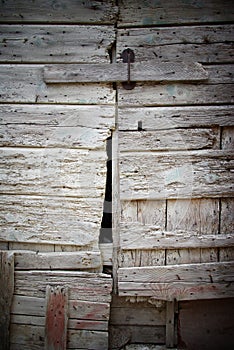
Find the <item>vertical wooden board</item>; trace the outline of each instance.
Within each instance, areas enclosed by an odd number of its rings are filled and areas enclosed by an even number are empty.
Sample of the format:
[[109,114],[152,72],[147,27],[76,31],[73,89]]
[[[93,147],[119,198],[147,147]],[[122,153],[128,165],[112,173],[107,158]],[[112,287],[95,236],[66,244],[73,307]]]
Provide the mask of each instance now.
[[165,230],[166,201],[155,201],[147,200],[145,201],[138,201],[138,221],[144,224],[151,224],[157,226],[159,226],[161,230]]
[[68,289],[64,287],[55,287],[47,286],[46,291],[46,317],[45,340],[45,350],[66,350],[67,334],[68,310]]
[[219,229],[219,199],[189,199],[184,200],[168,200],[167,215],[167,228],[169,231],[178,230],[184,230],[193,231],[197,233],[204,234],[217,234]]
[[137,201],[130,201],[125,200],[127,201],[121,201],[121,221],[124,222],[136,222],[137,220]]
[[171,249],[166,251],[166,265],[184,264],[189,263],[197,263],[201,262],[200,252],[200,248],[194,248],[190,249]]
[[172,348],[174,345],[174,327],[175,313],[174,315],[175,302],[173,301],[168,301],[166,304],[166,345],[168,348]]
[[0,254],[0,345],[2,350],[9,350],[10,332],[10,313],[12,301],[14,290],[14,253],[7,251],[1,251]]
[[229,126],[230,127],[223,127],[222,132],[222,149],[226,149],[233,150],[234,148],[234,125],[233,127]]

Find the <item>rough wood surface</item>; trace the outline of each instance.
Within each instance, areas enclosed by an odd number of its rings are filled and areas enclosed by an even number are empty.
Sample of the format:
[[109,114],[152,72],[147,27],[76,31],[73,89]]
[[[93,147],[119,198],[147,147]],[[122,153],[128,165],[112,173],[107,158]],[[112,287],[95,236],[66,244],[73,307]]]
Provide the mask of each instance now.
[[101,148],[105,149],[105,140],[110,134],[109,129],[114,129],[114,107],[110,106],[77,106],[53,105],[15,105],[0,105],[0,111],[1,115],[0,120],[0,129],[2,136],[0,143],[3,146],[47,147],[72,148],[87,148],[92,149]]
[[152,297],[168,301],[171,301],[175,299],[179,301],[182,300],[214,299],[230,298],[234,298],[234,286],[233,282],[223,283],[207,283],[193,282],[189,283],[185,282],[154,283],[147,284],[145,283],[128,282],[119,282],[119,296],[139,296]]
[[[190,232],[195,232],[199,234],[219,234],[219,199],[209,199],[201,198],[203,199],[173,200],[168,200],[167,211],[167,228],[169,231],[182,230]],[[228,234],[234,232],[230,226]]]
[[45,337],[45,350],[66,350],[67,337],[68,305],[68,288],[59,286],[55,287],[47,286],[46,291],[46,314]]
[[127,251],[128,247],[124,247],[122,244],[121,248],[125,249],[121,251],[119,255],[119,266],[122,267],[130,267],[151,266],[165,265],[165,252],[159,245],[158,249],[150,249],[153,247],[148,247],[148,249],[140,249],[141,248],[139,245],[139,249],[134,249],[128,248],[132,249]]
[[113,243],[101,243],[103,244],[99,244],[99,248],[101,253],[101,257],[102,265],[108,266],[112,266],[113,254]]
[[[127,81],[127,65],[124,63],[114,63],[112,64],[72,64],[68,66],[66,65],[55,65],[45,66],[44,73],[44,78],[45,82],[50,83],[99,82],[122,82]],[[202,81],[208,79],[208,74],[201,64],[192,62],[161,62],[157,60],[151,60],[151,61],[135,63],[131,63],[131,81],[147,81],[161,82],[168,81]]]
[[44,148],[46,149],[34,148],[3,148],[1,152],[2,156],[0,165],[1,173],[1,188],[2,193],[51,195],[64,195],[78,197],[100,197],[104,196],[106,177],[105,179],[106,169],[106,152],[103,150],[93,152],[85,149]]
[[168,301],[166,304],[166,345],[168,348],[172,348],[174,345],[174,340],[175,334],[174,336],[175,328],[175,315],[174,317],[175,302],[173,301]]
[[1,48],[0,62],[23,63],[27,63],[31,62],[38,63],[59,63],[64,62],[68,63],[109,62],[108,48],[113,44],[115,35],[113,26],[98,26],[56,25],[32,25],[0,25],[0,50]]
[[166,229],[165,228],[166,220],[166,201],[158,201],[144,200],[142,201],[138,201],[137,204],[137,221],[145,225],[154,225],[158,227],[162,230]]
[[48,284],[52,286],[63,285],[69,285],[69,299],[73,300],[77,299],[81,301],[89,301],[104,302],[110,302],[111,296],[110,294],[112,289],[112,280],[110,276],[105,274],[90,273],[86,272],[58,271],[15,271],[15,294],[42,298],[45,297],[45,291]]
[[73,252],[65,253],[63,252],[41,253],[26,251],[14,252],[15,258],[15,269],[18,270],[74,270],[85,269],[96,268],[100,267],[101,263],[101,259],[100,252]]
[[169,266],[143,267],[121,268],[118,270],[119,282],[134,282],[151,283],[188,282],[217,283],[224,283],[233,282],[234,276],[234,262],[228,262],[222,263],[217,263],[186,264]]
[[12,252],[4,251],[0,251],[0,342],[2,350],[9,350],[10,340],[10,313],[14,288],[14,255]]
[[143,3],[141,0],[121,0],[119,4],[120,12],[118,23],[119,28],[120,27],[156,25],[192,23],[223,22],[232,22],[233,18],[232,9],[232,0],[224,0],[221,4],[219,0],[211,0],[200,3],[196,3],[189,1],[185,2],[182,0],[178,1],[177,5],[175,8],[173,0],[165,2],[161,0],[156,2],[152,0]]
[[120,132],[119,139],[120,147],[120,151],[140,151],[144,149],[146,151],[184,150],[207,149],[219,149],[219,144],[220,136],[218,128],[211,128],[201,129],[183,129],[159,130],[155,132],[150,131]]
[[[88,301],[72,300],[69,299],[68,305],[69,317],[71,319],[78,320],[80,319],[90,321],[108,321],[109,317],[110,308],[110,304],[106,302],[101,303],[101,302]],[[13,298],[11,311],[12,315],[25,315],[26,312],[28,316],[33,317],[31,316],[45,317],[45,309],[46,311],[45,302],[45,298],[32,297],[25,295],[14,295]]]
[[137,130],[140,121],[142,130],[153,130],[158,131],[164,129],[191,128],[207,127],[209,128],[213,126],[230,126],[234,124],[234,107],[230,105],[224,106],[204,106],[162,107],[143,107],[133,108],[127,107],[123,108],[119,108],[118,112],[119,120],[119,130]]
[[0,240],[5,241],[31,243],[38,243],[59,244],[83,246],[92,246],[97,248],[100,225],[101,219],[100,212],[102,212],[102,202],[95,199],[81,199],[61,197],[27,196],[1,196],[1,229]]
[[191,56],[194,61],[205,63],[233,62],[233,25],[221,25],[185,26],[181,26],[149,28],[133,28],[119,29],[117,35],[117,59],[121,61],[121,52],[127,47],[131,48],[135,54],[135,61],[146,61],[157,57],[162,62],[174,60],[182,61],[191,59]]
[[125,250],[132,249],[160,249],[193,248],[207,248],[226,247],[234,245],[234,236],[232,232],[228,234],[211,235],[205,234],[196,234],[193,232],[184,231],[180,230],[177,232],[161,231],[157,226],[149,225],[142,225],[139,223],[122,223],[121,226],[120,236],[121,248]]
[[[154,199],[175,198],[218,197],[222,196],[229,197],[233,194],[233,188],[232,161],[233,157],[232,152],[216,151],[199,151],[183,152],[183,151],[159,153],[151,152],[127,152],[120,154],[120,195],[122,200],[131,199]],[[144,157],[144,163],[141,162]]]
[[7,0],[1,4],[0,22],[36,23],[77,23],[89,23],[93,24],[106,23],[114,23],[115,21],[117,9],[113,0],[103,1],[92,1],[70,0],[66,1],[62,0],[55,1],[51,0],[28,0],[28,6],[25,6],[25,2],[22,0]]
[[68,338],[67,349],[86,349],[87,347],[93,350],[109,349],[108,348],[108,334],[107,332],[99,331],[92,331],[92,332],[84,330],[68,330]]
[[115,92],[110,84],[94,84],[90,85],[87,94],[87,85],[81,84],[55,84],[46,85],[43,79],[43,65],[28,65],[24,64],[20,65],[10,65],[0,65],[0,89],[1,91],[0,102],[29,103],[57,103],[80,104],[113,104],[115,99]]

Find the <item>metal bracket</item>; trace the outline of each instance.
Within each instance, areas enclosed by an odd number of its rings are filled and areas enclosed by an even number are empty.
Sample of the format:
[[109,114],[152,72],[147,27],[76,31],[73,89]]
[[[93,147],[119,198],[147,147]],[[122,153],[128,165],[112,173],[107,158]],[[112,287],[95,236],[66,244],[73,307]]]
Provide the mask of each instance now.
[[127,77],[128,77],[127,81],[122,83],[123,88],[127,90],[131,90],[135,88],[136,84],[136,82],[132,82],[131,80],[130,73],[131,75],[130,63],[133,63],[135,60],[135,55],[133,51],[133,50],[129,49],[126,49],[122,52],[121,57],[123,59],[123,63],[127,63],[128,64],[127,71]]

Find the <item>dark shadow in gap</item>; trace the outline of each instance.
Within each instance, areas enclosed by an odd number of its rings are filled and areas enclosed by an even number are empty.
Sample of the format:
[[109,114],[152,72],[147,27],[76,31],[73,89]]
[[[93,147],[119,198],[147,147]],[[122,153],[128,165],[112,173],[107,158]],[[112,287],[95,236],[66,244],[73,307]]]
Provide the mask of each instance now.
[[112,243],[112,136],[110,136],[107,140],[106,150],[107,152],[107,167],[106,186],[105,197],[103,209],[103,214],[100,232],[99,243]]

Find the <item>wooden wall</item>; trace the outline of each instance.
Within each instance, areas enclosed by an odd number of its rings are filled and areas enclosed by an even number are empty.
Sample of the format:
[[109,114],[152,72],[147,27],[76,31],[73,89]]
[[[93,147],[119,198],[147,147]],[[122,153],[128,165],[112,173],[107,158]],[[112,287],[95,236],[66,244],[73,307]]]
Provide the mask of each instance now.
[[[119,2],[120,8],[117,39],[117,59],[121,60],[121,52],[128,47],[135,52],[135,62],[141,62],[147,71],[147,60],[154,59],[159,68],[161,63],[193,61],[199,62],[208,74],[208,79],[199,82],[187,81],[168,82],[154,83],[137,83],[136,88],[128,92],[119,85],[118,94],[120,201],[121,205],[120,242],[118,282],[119,294],[137,300],[145,297],[168,300],[220,298],[233,295],[233,286],[227,292],[226,285],[218,284],[218,288],[208,282],[202,283],[202,269],[216,267],[233,260],[233,140],[233,18],[231,1],[175,1],[127,1],[123,0]],[[162,339],[170,346],[177,343],[176,334],[172,335],[174,323],[177,330],[176,319],[178,310],[175,305],[173,321],[165,318],[163,323],[168,325]],[[183,266],[187,266],[191,278],[190,283],[182,273]],[[154,343],[161,344],[157,338],[162,335],[160,326]],[[175,279],[171,276],[169,271],[174,271]],[[233,271],[233,263],[227,268]],[[120,315],[124,306],[120,304]],[[212,348],[211,339],[207,347]],[[226,243],[224,247],[221,242],[222,238]],[[166,308],[170,313],[170,304]],[[155,306],[155,315],[159,312]],[[132,342],[135,342],[132,331]],[[113,315],[114,323],[117,316]],[[117,308],[113,311],[118,314]]]
[[[114,1],[90,1],[64,0],[26,1],[11,0],[0,3],[0,99],[1,159],[0,163],[1,179],[0,250],[11,250],[14,258],[9,299],[6,305],[5,294],[1,295],[1,345],[7,350],[10,337],[10,349],[68,349],[108,349],[108,324],[112,285],[111,277],[101,273],[103,261],[98,245],[102,218],[106,183],[107,140],[115,126],[115,91],[110,83],[47,84],[44,78],[45,64],[48,68],[60,62],[69,67],[75,63],[110,63],[112,46],[115,40],[115,25],[117,10]],[[3,252],[1,283],[6,289],[4,263],[7,255]],[[64,310],[58,304],[59,300],[64,304]],[[56,332],[57,324],[64,326]]]

